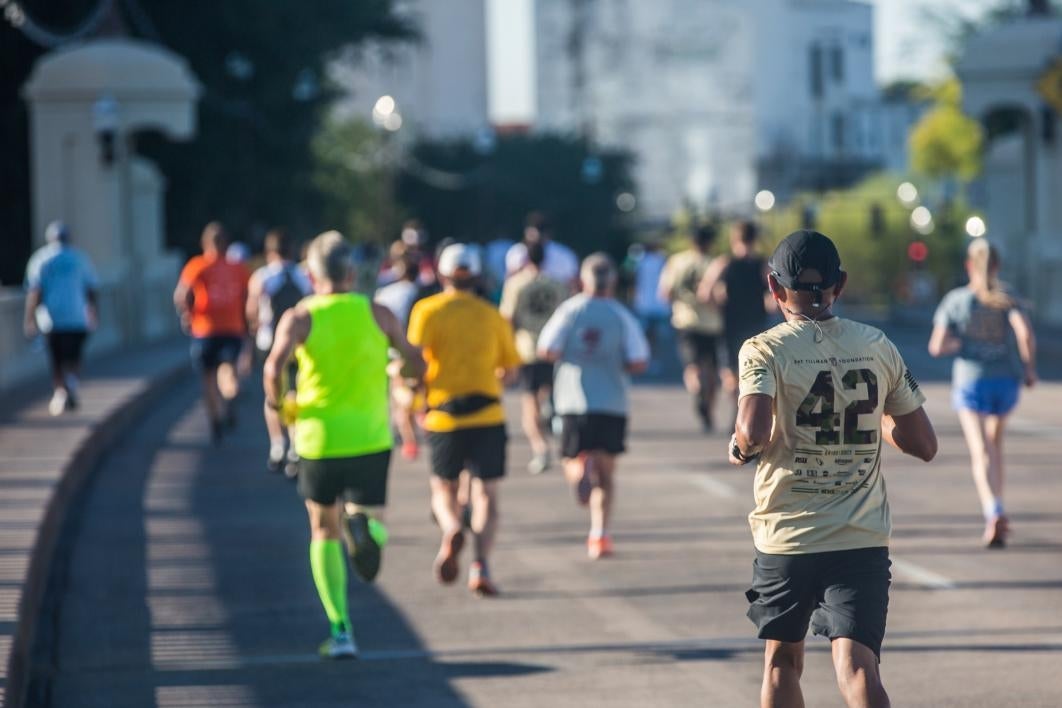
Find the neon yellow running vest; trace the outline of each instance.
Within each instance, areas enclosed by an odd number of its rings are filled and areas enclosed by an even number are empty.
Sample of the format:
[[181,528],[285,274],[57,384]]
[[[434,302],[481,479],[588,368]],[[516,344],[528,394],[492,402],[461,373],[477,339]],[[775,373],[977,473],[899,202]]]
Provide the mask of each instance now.
[[360,456],[392,449],[393,441],[389,419],[388,340],[375,321],[369,299],[361,294],[345,293],[312,296],[302,301],[313,319],[309,337],[294,353],[299,367],[296,388],[298,408],[295,437],[295,450],[301,457],[312,460]]

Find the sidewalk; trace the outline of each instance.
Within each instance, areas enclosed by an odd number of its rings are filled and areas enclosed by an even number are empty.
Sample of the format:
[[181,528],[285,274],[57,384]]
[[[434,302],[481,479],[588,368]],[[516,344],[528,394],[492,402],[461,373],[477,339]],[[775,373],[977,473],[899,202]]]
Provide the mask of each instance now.
[[84,484],[101,457],[158,394],[166,390],[188,370],[186,348],[179,339],[129,352],[123,352],[90,363],[81,389],[81,409],[57,419],[47,415],[48,393],[21,400],[17,393],[5,396],[9,408],[0,414],[0,705],[21,706],[25,686],[27,663],[34,644],[40,605],[47,583],[57,539],[70,509],[77,503]]

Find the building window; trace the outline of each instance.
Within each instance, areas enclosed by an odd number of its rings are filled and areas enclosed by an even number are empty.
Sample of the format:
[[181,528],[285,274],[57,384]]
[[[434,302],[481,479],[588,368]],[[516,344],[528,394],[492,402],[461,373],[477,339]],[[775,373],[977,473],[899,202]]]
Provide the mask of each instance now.
[[835,83],[842,83],[844,80],[844,51],[841,45],[836,45],[831,48],[830,57],[830,67],[832,78]]
[[810,48],[809,64],[810,78],[810,93],[813,98],[821,98],[823,95],[823,55],[822,47],[817,44],[813,44]]
[[843,115],[839,113],[834,113],[831,117],[830,125],[831,127],[831,142],[835,153],[840,154],[845,152],[845,120]]

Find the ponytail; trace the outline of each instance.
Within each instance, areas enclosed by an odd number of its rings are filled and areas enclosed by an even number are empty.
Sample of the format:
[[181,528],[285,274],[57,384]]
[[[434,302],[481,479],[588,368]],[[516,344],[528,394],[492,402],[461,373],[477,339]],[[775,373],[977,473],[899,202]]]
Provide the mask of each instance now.
[[1000,261],[998,252],[992,244],[982,237],[974,239],[968,248],[967,255],[968,272],[970,279],[970,287],[979,302],[990,308],[1006,310],[1015,306],[1014,298],[1001,288],[998,278],[998,272]]

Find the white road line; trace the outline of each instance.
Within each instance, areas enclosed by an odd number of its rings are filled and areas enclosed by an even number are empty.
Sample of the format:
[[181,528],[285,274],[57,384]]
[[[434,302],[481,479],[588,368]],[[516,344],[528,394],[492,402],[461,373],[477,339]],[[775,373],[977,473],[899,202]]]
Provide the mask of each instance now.
[[932,589],[942,590],[953,589],[957,587],[955,581],[937,573],[910,562],[892,556],[892,566],[901,576],[905,576],[917,583]]
[[1019,417],[1011,418],[1009,425],[1010,428],[1029,435],[1044,437],[1056,437],[1062,432],[1062,428],[1056,425],[1048,425],[1035,421]]
[[711,476],[705,475],[700,475],[690,479],[691,483],[702,489],[722,498],[733,499],[738,498],[738,492],[730,485]]

